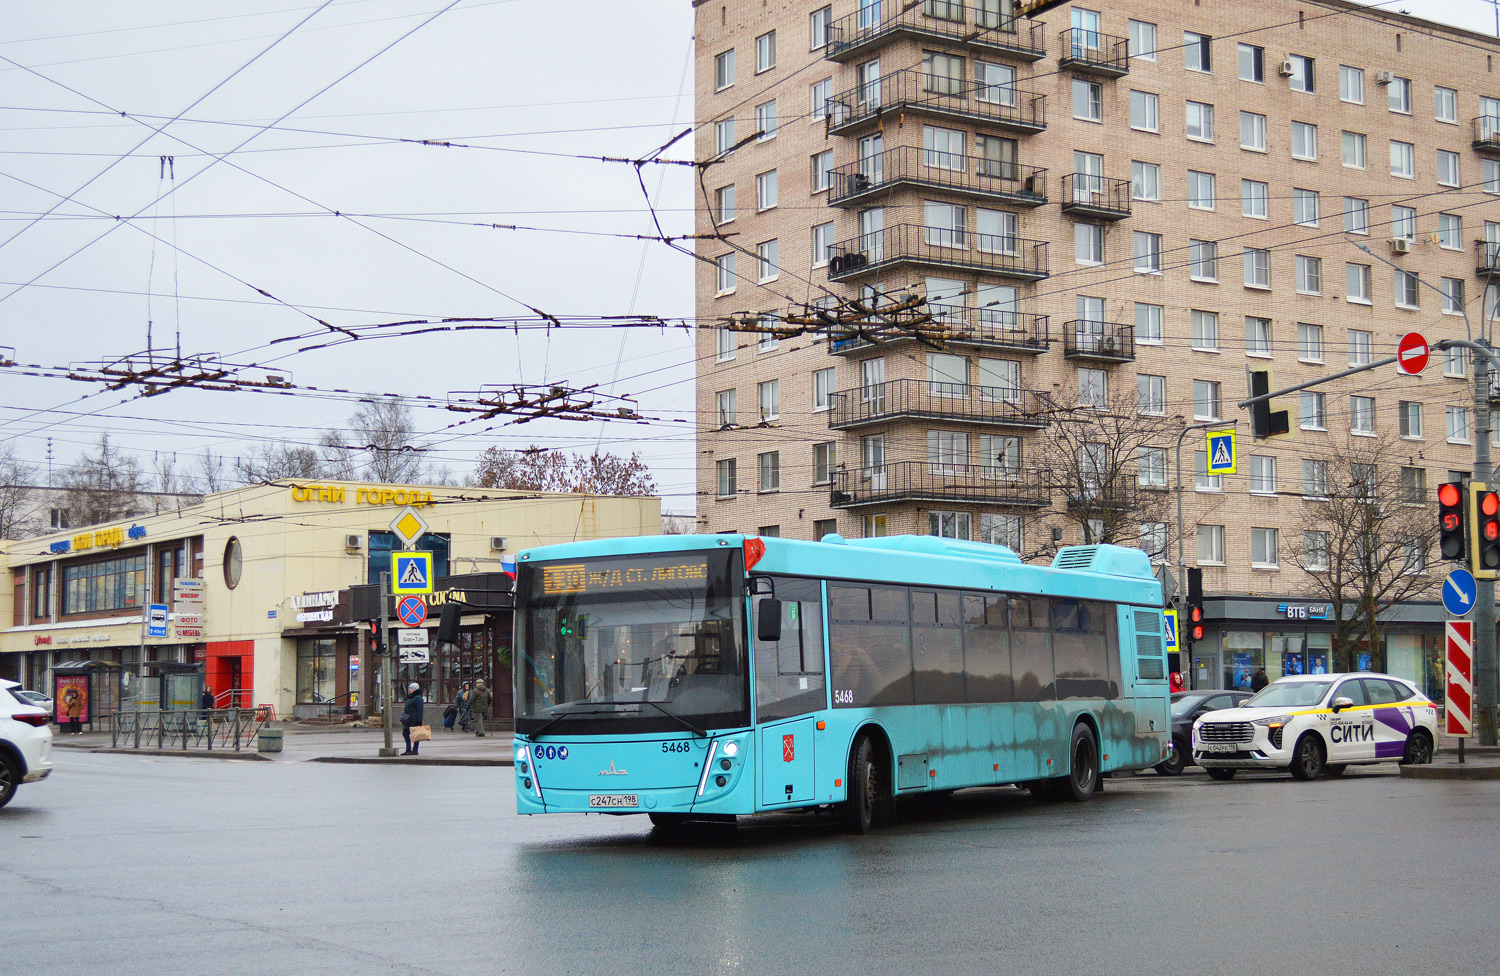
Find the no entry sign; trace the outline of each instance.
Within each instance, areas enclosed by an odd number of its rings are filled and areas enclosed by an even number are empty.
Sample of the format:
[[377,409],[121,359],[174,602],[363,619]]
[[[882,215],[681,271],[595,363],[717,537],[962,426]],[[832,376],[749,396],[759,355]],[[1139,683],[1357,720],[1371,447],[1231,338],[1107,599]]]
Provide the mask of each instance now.
[[1446,661],[1446,688],[1445,733],[1454,736],[1472,736],[1472,645],[1473,625],[1471,621],[1448,620],[1445,625]]
[[1429,359],[1429,346],[1424,336],[1416,332],[1408,332],[1399,339],[1397,350],[1397,367],[1400,372],[1410,375],[1419,375],[1425,368]]

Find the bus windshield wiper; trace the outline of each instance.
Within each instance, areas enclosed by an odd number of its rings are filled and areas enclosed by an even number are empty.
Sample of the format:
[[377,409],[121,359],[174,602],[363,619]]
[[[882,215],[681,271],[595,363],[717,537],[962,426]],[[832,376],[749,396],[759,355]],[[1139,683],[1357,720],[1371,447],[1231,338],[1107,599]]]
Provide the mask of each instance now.
[[583,715],[613,714],[608,711],[594,710],[569,711],[558,714],[549,719],[527,736],[533,742],[549,728],[567,718]]
[[700,737],[706,738],[708,733],[680,716],[668,710],[659,703],[649,699],[641,699],[643,703],[650,705],[688,730]]

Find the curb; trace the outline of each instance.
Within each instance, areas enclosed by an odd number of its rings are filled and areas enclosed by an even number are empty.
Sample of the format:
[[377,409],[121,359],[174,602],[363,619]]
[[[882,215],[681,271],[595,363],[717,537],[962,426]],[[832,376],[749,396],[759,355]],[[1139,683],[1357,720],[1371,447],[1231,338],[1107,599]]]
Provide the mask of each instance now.
[[242,761],[275,761],[254,751],[249,753],[170,750],[157,750],[114,748],[103,747],[87,749],[90,753],[101,754],[155,756]]
[[515,762],[510,759],[497,759],[442,757],[426,759],[419,756],[413,757],[399,756],[382,758],[378,757],[363,757],[330,756],[310,758],[307,762],[343,764],[386,764],[444,766],[503,767],[512,767]]
[[1445,763],[1441,765],[1400,766],[1400,775],[1405,778],[1436,780],[1500,780],[1500,764],[1490,763],[1466,763],[1462,765]]

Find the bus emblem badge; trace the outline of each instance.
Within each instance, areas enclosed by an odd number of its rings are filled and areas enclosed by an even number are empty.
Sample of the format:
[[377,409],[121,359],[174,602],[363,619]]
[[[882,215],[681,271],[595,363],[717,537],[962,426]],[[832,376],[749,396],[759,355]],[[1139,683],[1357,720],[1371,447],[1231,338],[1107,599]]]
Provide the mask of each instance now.
[[785,762],[792,762],[795,758],[794,736],[789,734],[783,736],[783,757]]
[[613,761],[611,761],[610,766],[608,770],[599,770],[599,776],[608,776],[627,775],[627,771],[623,770],[617,769]]

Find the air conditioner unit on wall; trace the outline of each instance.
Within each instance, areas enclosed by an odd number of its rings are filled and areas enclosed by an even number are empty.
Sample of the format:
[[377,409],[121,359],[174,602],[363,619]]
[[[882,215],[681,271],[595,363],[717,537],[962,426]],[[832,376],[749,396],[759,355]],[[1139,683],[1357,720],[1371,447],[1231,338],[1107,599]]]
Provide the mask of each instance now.
[[1387,70],[1381,70],[1376,72],[1375,79],[1377,84],[1382,85],[1388,85],[1392,83],[1393,79],[1393,75],[1391,71]]
[[491,551],[504,551],[507,547],[507,537],[491,537],[490,542],[490,547]]
[[1290,77],[1293,72],[1293,65],[1291,59],[1286,59],[1281,62],[1278,70],[1281,77]]
[[1397,254],[1404,254],[1409,253],[1411,245],[1410,241],[1404,238],[1392,238],[1389,242],[1392,253]]
[[346,534],[345,543],[346,551],[354,552],[361,551],[363,544],[363,536],[356,534]]

